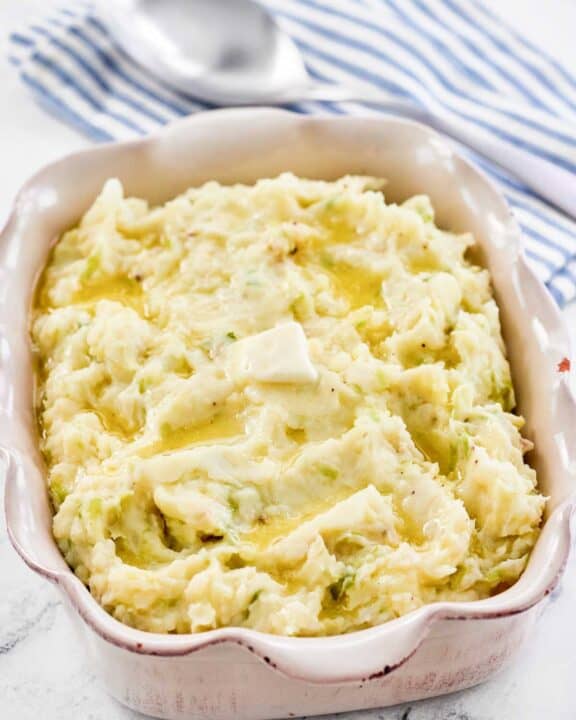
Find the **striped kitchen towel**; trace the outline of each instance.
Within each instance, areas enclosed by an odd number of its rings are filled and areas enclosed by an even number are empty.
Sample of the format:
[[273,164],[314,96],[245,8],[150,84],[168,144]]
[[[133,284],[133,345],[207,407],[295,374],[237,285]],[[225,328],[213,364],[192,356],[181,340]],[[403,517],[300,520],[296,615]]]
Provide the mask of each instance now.
[[[378,88],[423,107],[474,123],[479,133],[492,134],[563,166],[576,174],[576,75],[512,30],[490,12],[480,0],[262,0],[299,45],[311,74],[322,80]],[[49,110],[96,140],[124,139],[149,133],[168,121],[203,109],[208,106],[151,78],[118,49],[99,20],[91,3],[78,0],[11,35],[10,53],[24,83]],[[471,151],[465,151],[501,186],[523,229],[527,256],[560,305],[576,300],[576,223],[546,204],[514,177]],[[378,113],[357,103],[308,102],[290,106],[294,110],[309,113]]]

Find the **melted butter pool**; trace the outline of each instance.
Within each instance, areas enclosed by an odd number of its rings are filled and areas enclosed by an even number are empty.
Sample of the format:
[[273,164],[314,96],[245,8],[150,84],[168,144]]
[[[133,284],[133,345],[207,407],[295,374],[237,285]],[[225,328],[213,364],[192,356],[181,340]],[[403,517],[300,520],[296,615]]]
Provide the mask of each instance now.
[[72,301],[75,304],[80,304],[91,305],[100,300],[106,300],[115,301],[132,308],[141,315],[146,315],[146,309],[141,284],[135,280],[124,276],[108,278],[93,285],[87,285],[83,287],[74,294]]
[[382,304],[381,291],[382,277],[366,268],[330,256],[329,247],[353,243],[359,239],[357,230],[342,222],[336,222],[324,228],[328,231],[327,237],[317,238],[311,241],[307,249],[300,255],[296,257],[297,264],[315,274],[321,272],[328,275],[333,291],[336,296],[344,298],[352,310],[368,305],[377,306]]
[[364,268],[337,261],[328,265],[322,265],[320,269],[329,276],[333,289],[338,296],[343,297],[347,300],[352,310],[368,305],[375,306],[381,304],[381,290],[382,278]]
[[223,443],[245,435],[245,426],[243,418],[243,408],[233,407],[226,407],[221,411],[217,413],[205,423],[174,429],[164,430],[161,438],[142,449],[138,454],[142,457],[150,457],[154,455],[167,453],[196,446]]
[[[127,276],[117,276],[115,277],[106,277],[95,283],[84,285],[71,296],[70,304],[90,306],[101,300],[115,301],[132,308],[139,314],[143,316],[147,315],[147,310],[143,290],[140,282]],[[34,310],[42,312],[48,311],[56,307],[49,299],[46,277],[44,273],[40,279],[34,296]]]
[[99,408],[90,410],[97,415],[104,430],[109,433],[119,437],[126,442],[130,442],[134,436],[134,432],[130,429],[125,421],[116,413],[106,409]]
[[301,511],[290,514],[278,515],[256,525],[241,537],[241,542],[254,546],[259,552],[265,550],[275,542],[285,537],[305,523],[330,510],[337,504],[357,492],[360,488],[340,488],[324,498],[307,503]]

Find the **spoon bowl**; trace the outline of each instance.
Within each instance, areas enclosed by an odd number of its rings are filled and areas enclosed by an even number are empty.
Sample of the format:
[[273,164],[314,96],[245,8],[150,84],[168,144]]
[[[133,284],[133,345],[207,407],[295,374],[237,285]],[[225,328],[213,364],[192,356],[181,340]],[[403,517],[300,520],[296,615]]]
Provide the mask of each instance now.
[[271,15],[262,6],[251,0],[104,0],[99,5],[99,13],[117,43],[143,67],[176,89],[216,104],[236,105],[260,103],[278,103],[301,97],[311,82],[299,51],[289,36],[281,31]]
[[411,101],[388,94],[381,89],[365,83],[356,88],[317,82],[309,76],[298,48],[289,36],[281,30],[267,10],[253,0],[100,0],[99,13],[119,45],[149,72],[177,90],[218,105],[280,104],[308,100],[354,101],[376,105],[382,110],[423,122],[473,148],[515,175],[546,200],[576,219],[576,177],[569,171],[548,160],[526,151],[489,133],[478,132],[477,126],[442,109],[424,108]]

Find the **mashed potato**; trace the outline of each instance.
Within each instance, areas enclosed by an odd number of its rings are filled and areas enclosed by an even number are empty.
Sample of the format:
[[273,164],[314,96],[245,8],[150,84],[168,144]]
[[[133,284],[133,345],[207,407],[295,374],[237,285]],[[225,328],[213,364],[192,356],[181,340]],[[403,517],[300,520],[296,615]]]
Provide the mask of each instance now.
[[250,186],[207,184],[154,209],[141,199],[125,199],[119,181],[111,180],[77,227],[64,234],[54,249],[39,286],[32,318],[32,338],[38,357],[39,422],[54,512],[54,534],[68,562],[104,608],[124,623],[149,631],[186,633],[235,624],[277,634],[308,636],[341,633],[378,624],[436,600],[475,600],[496,593],[519,578],[538,534],[545,500],[537,491],[535,473],[522,459],[530,444],[520,436],[523,420],[513,413],[514,395],[488,272],[467,259],[474,238],[438,230],[428,197],[417,196],[400,205],[386,205],[379,179],[349,176],[334,182],[307,181],[286,174]]

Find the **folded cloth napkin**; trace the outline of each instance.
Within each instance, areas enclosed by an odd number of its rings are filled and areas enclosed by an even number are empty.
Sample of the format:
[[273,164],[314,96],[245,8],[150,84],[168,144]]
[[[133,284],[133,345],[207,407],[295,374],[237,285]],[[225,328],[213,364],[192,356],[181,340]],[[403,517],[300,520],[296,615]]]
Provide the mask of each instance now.
[[[398,97],[474,124],[478,133],[488,133],[556,163],[576,174],[576,75],[508,27],[479,0],[262,0],[300,47],[311,74],[324,81],[378,88]],[[24,83],[49,110],[96,140],[124,139],[143,135],[176,118],[204,109],[209,106],[168,87],[142,70],[115,45],[90,2],[78,0],[11,35],[10,56]],[[470,150],[464,150],[500,185],[523,229],[527,256],[560,306],[576,299],[576,223],[546,204],[513,176]],[[357,103],[304,102],[290,108],[305,113],[378,113]]]

